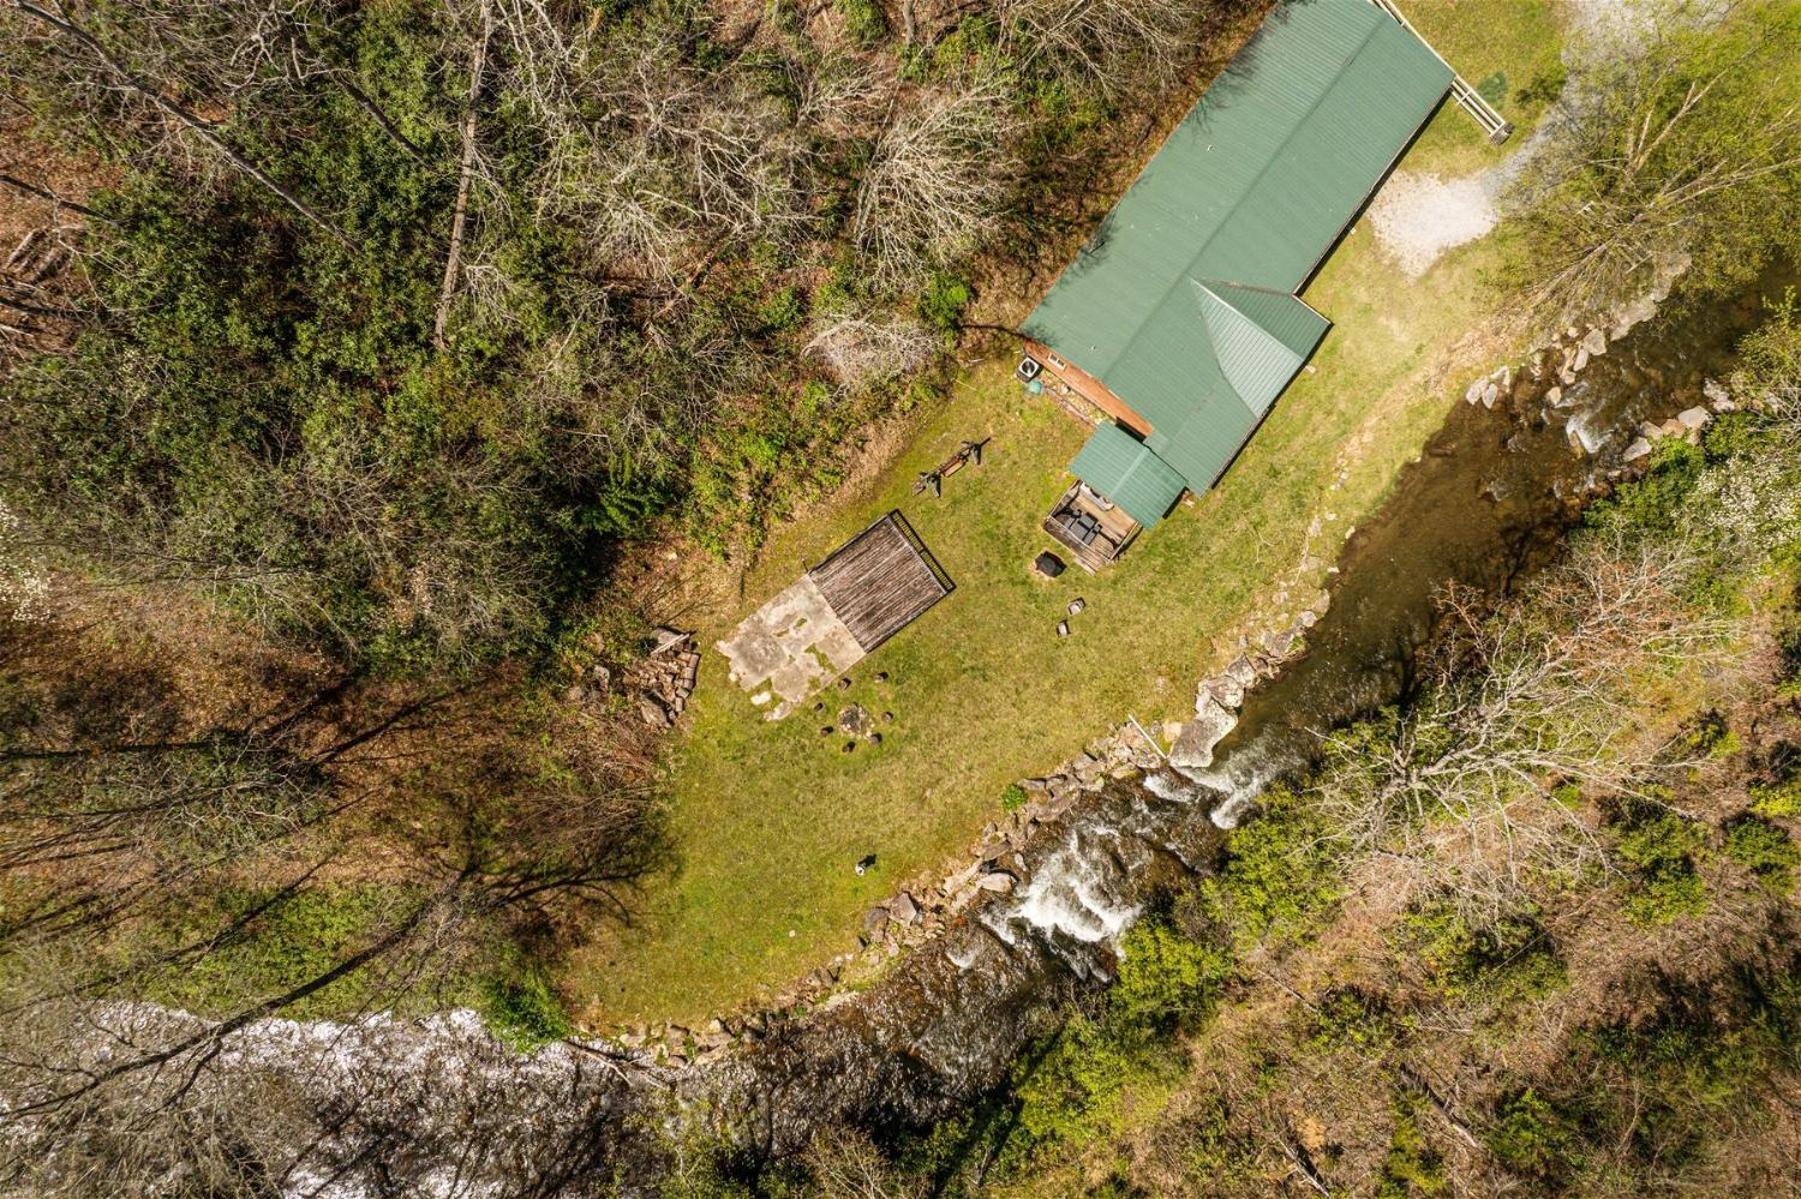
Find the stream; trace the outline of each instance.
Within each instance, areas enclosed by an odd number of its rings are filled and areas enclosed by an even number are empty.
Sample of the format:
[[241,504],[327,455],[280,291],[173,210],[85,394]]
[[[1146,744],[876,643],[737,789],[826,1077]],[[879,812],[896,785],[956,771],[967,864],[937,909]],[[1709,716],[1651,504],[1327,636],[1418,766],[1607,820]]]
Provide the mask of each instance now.
[[1089,795],[1028,849],[1028,880],[1014,896],[994,898],[900,961],[881,982],[772,1033],[762,1044],[697,1073],[677,1088],[717,1112],[716,1126],[755,1154],[798,1151],[821,1124],[847,1120],[878,1128],[941,1120],[997,1083],[1030,1041],[1057,1026],[1068,1000],[1110,978],[1114,940],[1160,886],[1216,861],[1226,826],[1253,808],[1258,790],[1275,776],[1307,762],[1323,731],[1404,696],[1418,652],[1434,635],[1441,589],[1455,581],[1496,596],[1554,555],[1586,501],[1606,488],[1643,421],[1655,424],[1703,401],[1703,380],[1721,373],[1739,333],[1753,322],[1765,285],[1739,299],[1681,319],[1661,317],[1641,325],[1590,362],[1554,407],[1544,399],[1555,378],[1521,382],[1491,410],[1459,403],[1376,516],[1345,543],[1332,584],[1330,608],[1308,635],[1306,653],[1248,696],[1238,726],[1217,750],[1212,768],[1183,777],[1166,770]]

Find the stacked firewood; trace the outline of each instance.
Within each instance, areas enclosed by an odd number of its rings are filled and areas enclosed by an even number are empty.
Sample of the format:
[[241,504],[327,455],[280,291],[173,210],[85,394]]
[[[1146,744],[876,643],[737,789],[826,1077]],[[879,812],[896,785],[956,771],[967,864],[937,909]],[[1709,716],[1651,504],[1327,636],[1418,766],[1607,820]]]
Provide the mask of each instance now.
[[688,699],[696,686],[701,655],[692,648],[692,634],[663,627],[656,630],[655,646],[647,656],[632,664],[625,672],[625,685],[637,698],[641,718],[648,724],[659,728],[671,726],[684,710]]

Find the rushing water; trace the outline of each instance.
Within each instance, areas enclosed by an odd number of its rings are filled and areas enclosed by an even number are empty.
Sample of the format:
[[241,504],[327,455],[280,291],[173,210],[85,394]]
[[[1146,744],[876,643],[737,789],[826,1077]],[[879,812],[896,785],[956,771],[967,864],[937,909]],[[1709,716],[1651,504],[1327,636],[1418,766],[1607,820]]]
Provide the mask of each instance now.
[[1116,940],[1163,882],[1208,866],[1219,850],[1219,829],[1246,814],[1269,779],[1306,761],[1322,731],[1403,696],[1418,649],[1431,637],[1438,619],[1437,595],[1452,581],[1498,594],[1553,552],[1586,500],[1602,488],[1643,421],[1657,423],[1702,400],[1702,385],[1756,312],[1757,294],[1681,322],[1664,319],[1643,326],[1593,360],[1555,408],[1542,398],[1553,381],[1521,386],[1493,410],[1459,404],[1382,509],[1343,549],[1328,612],[1309,633],[1307,653],[1249,697],[1236,731],[1217,751],[1213,768],[1184,777],[1161,771],[1137,783],[1114,783],[1076,808],[1029,852],[1030,878],[1013,896],[994,899],[902,962],[880,983],[697,1076],[693,1084],[748,1148],[779,1154],[796,1150],[823,1121],[917,1122],[939,1119],[995,1083],[1030,1039],[1053,1026],[1068,998],[1111,978]]

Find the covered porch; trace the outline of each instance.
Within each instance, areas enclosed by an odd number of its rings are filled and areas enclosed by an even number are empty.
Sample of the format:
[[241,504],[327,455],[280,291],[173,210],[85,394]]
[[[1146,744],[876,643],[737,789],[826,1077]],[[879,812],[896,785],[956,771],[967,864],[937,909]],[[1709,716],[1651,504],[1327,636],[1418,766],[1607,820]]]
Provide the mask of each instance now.
[[1163,519],[1188,487],[1184,478],[1129,431],[1114,423],[1101,423],[1069,468],[1078,481],[1062,495],[1043,525],[1046,531],[1072,552],[1084,568],[1093,572],[1117,559],[1142,529],[1153,527]]

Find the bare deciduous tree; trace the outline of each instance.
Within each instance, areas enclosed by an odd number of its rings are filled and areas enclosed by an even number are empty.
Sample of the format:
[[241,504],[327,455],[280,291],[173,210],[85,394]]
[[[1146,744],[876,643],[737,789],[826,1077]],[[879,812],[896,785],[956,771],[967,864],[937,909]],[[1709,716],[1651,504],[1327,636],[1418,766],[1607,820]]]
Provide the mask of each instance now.
[[1002,29],[1017,46],[1016,52],[1027,67],[1085,79],[1113,97],[1136,88],[1169,86],[1193,54],[1196,27],[1214,5],[1205,0],[998,0],[996,14]]
[[1005,90],[998,80],[987,78],[922,92],[904,102],[876,141],[857,193],[852,234],[879,279],[889,284],[910,281],[975,249],[1006,203],[1012,167],[1003,142],[1011,123]]
[[939,338],[921,323],[898,316],[839,315],[825,318],[807,344],[807,350],[822,361],[842,385],[853,388],[861,388],[903,377],[931,362],[943,350]]
[[1743,19],[1729,9],[1718,24],[1672,6],[1651,20],[1641,46],[1579,56],[1580,67],[1549,117],[1541,150],[1528,160],[1517,187],[1531,252],[1521,271],[1531,299],[1551,325],[1590,320],[1643,289],[1660,265],[1687,255],[1704,285],[1753,277],[1775,242],[1791,234],[1757,218],[1769,206],[1792,206],[1801,195],[1801,108],[1790,93],[1766,83],[1801,70],[1801,24],[1793,11]]
[[1654,784],[1692,765],[1643,724],[1634,690],[1648,674],[1724,664],[1732,621],[1697,614],[1682,596],[1700,560],[1681,544],[1625,546],[1597,540],[1545,575],[1526,596],[1487,615],[1456,591],[1446,599],[1457,628],[1454,646],[1413,711],[1378,752],[1338,735],[1328,744],[1330,768],[1320,793],[1337,833],[1354,856],[1407,867],[1419,883],[1447,891],[1457,904],[1486,919],[1514,906],[1534,876],[1569,873],[1605,862],[1598,842],[1582,816],[1548,796],[1552,783],[1574,782],[1590,793],[1654,800]]

